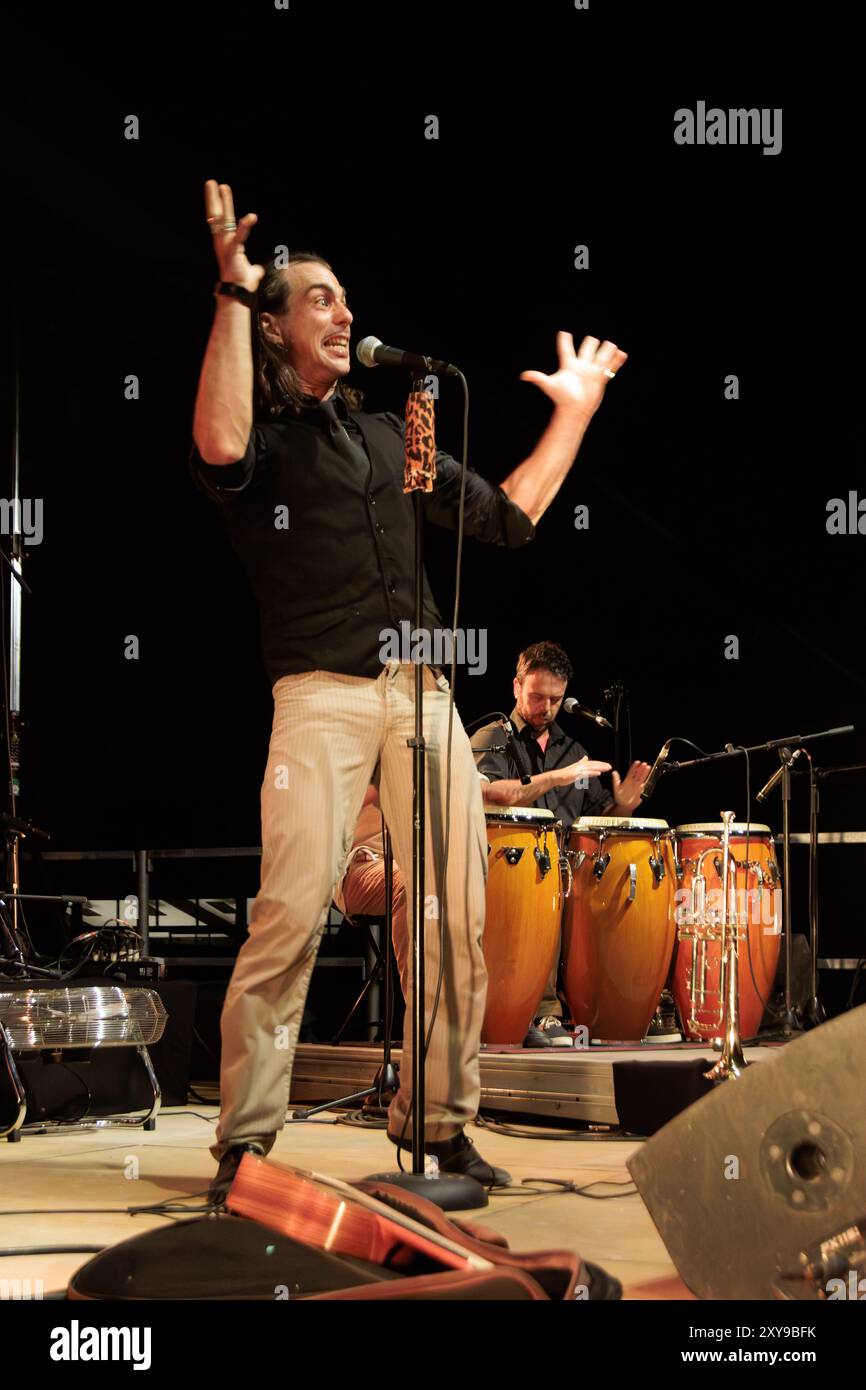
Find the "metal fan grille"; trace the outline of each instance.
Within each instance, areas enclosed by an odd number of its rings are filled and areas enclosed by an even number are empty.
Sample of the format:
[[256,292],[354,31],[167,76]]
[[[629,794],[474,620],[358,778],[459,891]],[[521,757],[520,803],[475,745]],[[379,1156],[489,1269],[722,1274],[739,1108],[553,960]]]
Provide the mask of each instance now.
[[167,1014],[161,999],[155,991],[142,988],[122,988],[114,986],[93,986],[46,990],[28,990],[0,992],[0,1020],[7,1030],[14,1050],[112,1046],[147,1046],[159,1041],[164,1031]]

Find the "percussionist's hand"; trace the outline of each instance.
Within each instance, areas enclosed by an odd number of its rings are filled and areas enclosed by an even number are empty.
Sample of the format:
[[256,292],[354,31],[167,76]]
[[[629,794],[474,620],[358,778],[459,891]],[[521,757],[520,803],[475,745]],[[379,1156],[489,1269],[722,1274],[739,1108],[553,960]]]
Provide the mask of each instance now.
[[[251,264],[247,258],[245,246],[246,240],[257,220],[256,213],[248,213],[238,222],[235,230],[216,232],[213,236],[214,248],[219,267],[220,280],[239,284],[254,293],[266,271],[262,265]],[[213,180],[208,180],[205,185],[206,216],[209,220],[214,218],[231,223],[236,221],[232,193],[229,184],[220,184]]]
[[634,761],[625,777],[621,779],[615,770],[612,774],[612,790],[617,810],[621,814],[630,815],[631,811],[637,807],[641,799],[641,792],[651,770],[650,765],[644,762]]
[[627,359],[627,354],[607,339],[601,343],[594,337],[585,337],[576,354],[572,334],[562,331],[557,334],[559,370],[551,375],[532,370],[522,372],[520,379],[537,385],[559,407],[589,420],[599,407],[606,388],[612,378],[608,373],[616,374]]
[[579,785],[587,787],[589,778],[597,777],[613,769],[609,762],[597,761],[585,757],[580,760],[556,770],[556,786]]

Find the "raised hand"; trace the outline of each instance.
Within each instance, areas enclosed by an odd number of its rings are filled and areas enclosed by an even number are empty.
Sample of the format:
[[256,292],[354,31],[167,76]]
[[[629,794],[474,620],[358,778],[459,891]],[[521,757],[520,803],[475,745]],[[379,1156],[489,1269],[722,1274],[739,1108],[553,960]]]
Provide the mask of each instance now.
[[599,776],[604,773],[612,770],[612,766],[609,762],[597,761],[585,757],[576,762],[556,770],[556,786],[563,786],[586,782],[590,778]]
[[641,792],[651,770],[650,765],[644,762],[634,761],[623,780],[615,770],[612,774],[612,790],[617,809],[629,814],[639,803],[641,799]]
[[558,371],[550,375],[531,370],[521,373],[520,380],[536,384],[557,406],[589,420],[599,407],[607,385],[627,359],[627,354],[607,339],[601,343],[594,337],[585,337],[576,354],[572,334],[560,330],[557,334]]
[[254,293],[266,271],[262,265],[250,263],[246,254],[245,243],[250,232],[257,221],[256,213],[248,213],[237,223],[231,189],[228,184],[220,184],[213,180],[208,180],[205,185],[206,216],[209,224],[213,229],[213,242],[221,280],[238,284]]

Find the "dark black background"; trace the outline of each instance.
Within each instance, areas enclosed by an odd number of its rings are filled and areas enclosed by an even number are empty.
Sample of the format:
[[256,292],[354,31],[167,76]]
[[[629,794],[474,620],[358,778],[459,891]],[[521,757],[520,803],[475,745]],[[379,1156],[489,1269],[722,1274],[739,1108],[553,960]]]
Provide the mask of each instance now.
[[[238,213],[259,213],[250,256],[263,261],[278,242],[313,248],[329,259],[351,295],[354,341],[369,333],[459,362],[471,383],[470,462],[495,482],[531,451],[551,412],[546,397],[517,378],[526,367],[555,371],[555,330],[612,338],[630,353],[534,543],[519,553],[466,543],[461,626],[488,630],[487,674],[458,677],[457,702],[465,721],[510,703],[516,653],[543,637],[562,641],[577,668],[571,692],[595,707],[614,679],[630,690],[634,755],[652,760],[665,737],[682,734],[709,750],[850,723],[861,726],[865,676],[861,610],[866,536],[828,536],[827,500],[865,486],[855,425],[854,319],[847,316],[855,259],[843,118],[802,77],[787,84],[777,46],[798,22],[771,6],[709,14],[596,4],[583,14],[566,2],[507,11],[463,9],[292,3],[287,14],[269,5],[90,10],[85,18],[51,7],[14,41],[5,92],[5,311],[18,306],[22,348],[21,491],[45,499],[45,541],[26,550],[21,811],[50,828],[56,849],[255,844],[271,706],[252,599],[214,509],[193,489],[186,467],[197,375],[211,320],[214,267],[202,200],[206,177],[231,183]],[[722,107],[784,107],[782,154],[766,157],[759,147],[677,147],[674,110],[701,100]],[[667,776],[646,810],[674,824],[746,812],[743,764]],[[861,828],[862,779],[850,775],[825,786],[823,829]],[[427,566],[444,614],[453,600],[454,537],[430,528]],[[350,380],[368,390],[368,409],[402,409],[406,383],[401,373],[354,368]],[[3,335],[3,476],[11,495],[12,328]],[[437,413],[440,443],[460,454],[460,388],[445,383]],[[859,732],[814,747],[820,763],[866,761],[866,736]],[[808,788],[797,780],[792,824],[807,828]],[[775,766],[775,754],[754,756],[752,794]],[[593,755],[611,756],[607,736],[580,725]],[[860,927],[851,915],[836,923],[853,949]],[[590,270],[573,269],[574,245],[589,245]],[[126,374],[140,376],[141,400],[124,400]],[[141,139],[124,140],[124,116],[140,117]],[[440,116],[440,140],[423,139],[427,114]],[[124,660],[126,635],[139,635],[141,659]],[[589,505],[589,531],[574,530],[576,505]],[[724,378],[737,374],[741,399],[724,399]],[[734,57],[709,69],[725,34]],[[727,635],[739,636],[739,660],[724,659]],[[779,830],[779,800],[766,813]]]

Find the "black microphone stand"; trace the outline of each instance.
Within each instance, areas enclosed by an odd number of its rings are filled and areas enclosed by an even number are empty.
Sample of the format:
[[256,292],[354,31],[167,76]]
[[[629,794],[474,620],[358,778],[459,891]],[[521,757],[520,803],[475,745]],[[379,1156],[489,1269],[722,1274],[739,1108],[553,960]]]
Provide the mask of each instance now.
[[604,691],[604,701],[613,704],[611,721],[613,726],[614,740],[614,763],[617,769],[623,769],[628,770],[631,762],[631,748],[629,747],[627,760],[623,758],[623,737],[621,729],[621,710],[624,702],[628,712],[629,708],[628,691],[621,681],[616,681],[612,686]]
[[818,783],[818,770],[810,757],[809,762],[810,796],[809,849],[809,889],[810,961],[810,996],[804,1011],[804,1021],[811,1027],[817,1027],[826,1020],[826,1014],[818,994],[818,829],[820,802]]
[[[416,659],[414,665],[414,735],[407,743],[413,749],[412,936],[413,984],[411,1006],[412,1068],[412,1171],[376,1174],[373,1179],[402,1187],[433,1202],[444,1209],[469,1209],[487,1204],[486,1194],[479,1183],[466,1175],[440,1174],[435,1181],[427,1178],[425,1171],[425,1122],[426,1102],[425,1079],[426,1044],[425,929],[426,759],[426,745],[423,726],[423,661]],[[424,631],[423,492],[417,487],[413,492],[415,546],[414,551],[414,626],[416,634]],[[440,884],[440,913],[447,898],[447,884]],[[413,371],[413,389],[420,389],[425,379]]]
[[782,765],[781,793],[783,828],[783,904],[785,939],[785,1010],[782,1029],[787,1037],[803,1028],[793,1004],[793,938],[791,914],[790,851],[790,824],[791,768],[795,756],[787,745],[777,749]]
[[792,937],[790,866],[790,823],[789,814],[791,765],[794,755],[789,747],[855,731],[853,724],[821,731],[817,733],[772,740],[745,748],[728,745],[724,751],[681,762],[667,760],[658,774],[715,762],[743,754],[767,750],[779,752],[781,763],[783,830],[783,909],[786,959],[785,976],[785,1008],[783,1030],[785,1036],[790,1037],[802,1027],[793,1005],[792,970],[793,958]]
[[810,760],[810,958],[810,997],[805,1010],[805,1018],[810,1027],[818,1026],[826,1020],[826,1012],[818,994],[818,926],[819,920],[818,897],[818,827],[820,804],[819,781],[837,774],[853,772],[866,772],[866,764],[822,768],[814,765]]

